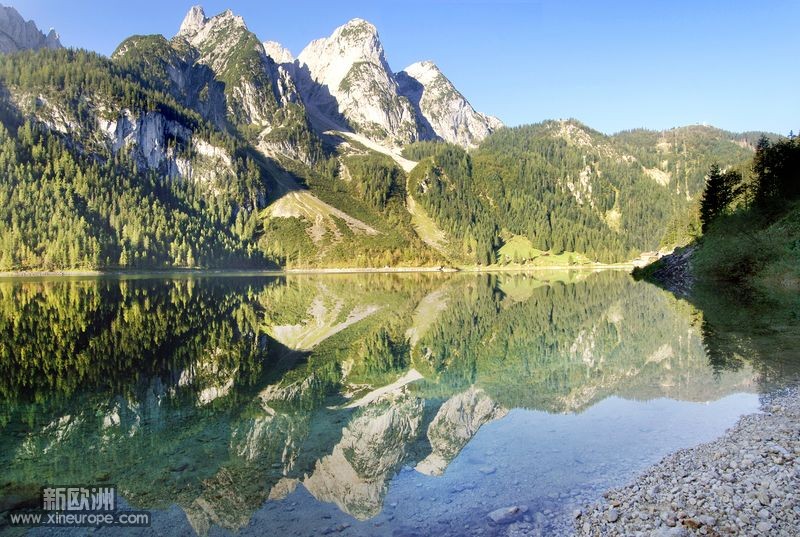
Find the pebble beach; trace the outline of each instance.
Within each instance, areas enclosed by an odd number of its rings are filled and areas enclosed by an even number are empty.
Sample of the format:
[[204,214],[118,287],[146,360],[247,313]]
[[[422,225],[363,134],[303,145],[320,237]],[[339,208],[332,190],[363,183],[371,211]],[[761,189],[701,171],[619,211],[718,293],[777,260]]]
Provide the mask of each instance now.
[[742,417],[739,422],[722,437],[712,442],[676,452],[650,468],[628,485],[606,492],[602,501],[573,513],[576,536],[642,536],[655,537],[703,535],[718,536],[800,536],[800,389],[792,387],[762,398],[762,412]]

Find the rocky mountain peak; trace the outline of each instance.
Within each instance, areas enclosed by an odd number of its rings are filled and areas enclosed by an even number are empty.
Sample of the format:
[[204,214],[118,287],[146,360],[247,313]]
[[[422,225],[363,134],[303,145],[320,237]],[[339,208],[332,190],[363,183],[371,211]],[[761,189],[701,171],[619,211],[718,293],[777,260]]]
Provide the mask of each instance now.
[[365,41],[371,41],[379,38],[377,29],[372,23],[360,18],[354,18],[343,25],[335,29],[331,37],[332,39],[345,40],[354,43]]
[[357,18],[349,21],[335,30],[329,39],[331,43],[336,45],[340,51],[350,57],[383,65],[388,69],[385,58],[384,50],[376,27],[367,21]]
[[329,37],[312,41],[298,56],[298,73],[302,78],[300,86],[304,94],[304,101],[330,120],[340,124],[344,117],[351,128],[379,142],[385,142],[390,145],[407,143],[419,138],[414,112],[408,100],[398,94],[397,83],[384,55],[384,51],[377,30],[374,25],[362,19],[353,19],[335,30]]
[[46,48],[52,49],[61,48],[62,46],[60,42],[60,38],[59,34],[54,30],[56,29],[51,28],[48,33],[45,40]]
[[178,35],[183,36],[188,36],[195,35],[205,25],[208,20],[202,7],[200,6],[193,6],[186,15],[180,27]]
[[326,83],[332,89],[337,88],[354,64],[362,62],[372,63],[391,74],[390,70],[384,56],[384,50],[377,31],[374,25],[362,19],[354,19],[335,29],[331,36],[313,41],[301,52],[298,58],[301,64],[307,64],[315,80]]
[[216,43],[226,38],[235,39],[238,34],[237,30],[248,30],[242,17],[236,15],[229,9],[212,17],[207,17],[202,7],[194,6],[189,11],[183,21],[177,35],[183,37],[196,46],[210,39]]
[[52,28],[47,35],[41,32],[33,21],[25,21],[21,15],[12,7],[0,5],[0,53],[11,53],[31,49],[36,50],[44,48],[53,49],[62,48],[58,35]]
[[405,96],[416,108],[417,115],[421,118],[423,125],[433,132],[433,136],[464,147],[473,147],[492,132],[503,126],[499,119],[477,112],[467,100],[433,62],[428,60],[414,63],[396,75],[401,95]]
[[275,108],[262,89],[271,87],[277,106],[293,103],[301,103],[315,127],[323,130],[334,129],[351,130],[383,145],[396,146],[422,139],[440,138],[465,147],[475,146],[502,123],[494,118],[478,113],[432,61],[423,61],[412,64],[403,72],[395,74],[388,65],[377,28],[365,19],[355,18],[336,28],[329,36],[312,41],[296,58],[277,41],[259,41],[247,28],[243,19],[229,10],[208,18],[201,6],[194,6],[187,13],[177,35],[198,51],[196,62],[209,66],[219,80],[224,81],[231,115],[264,125],[270,124],[270,109]]
[[346,28],[355,29],[362,29],[365,31],[375,34],[377,34],[377,28],[373,24],[366,20],[358,17],[355,17],[343,25],[336,29],[341,30]]
[[[344,117],[352,128],[376,141],[402,144],[419,139],[439,138],[466,147],[474,146],[503,124],[497,119],[477,112],[432,61],[423,61],[412,64],[404,71],[395,75],[386,61],[383,47],[376,26],[363,19],[356,18],[339,27],[328,37],[312,41],[298,56],[299,75],[303,78],[299,86],[304,94],[304,101],[328,118],[336,121],[337,117]],[[281,49],[275,49],[274,55],[280,57],[283,53]]]
[[431,83],[436,77],[443,76],[441,71],[433,61],[427,60],[414,63],[405,68],[403,72],[404,72],[418,81],[423,84]]
[[265,41],[263,44],[265,52],[278,64],[290,63],[294,62],[294,58],[291,52],[276,41]]

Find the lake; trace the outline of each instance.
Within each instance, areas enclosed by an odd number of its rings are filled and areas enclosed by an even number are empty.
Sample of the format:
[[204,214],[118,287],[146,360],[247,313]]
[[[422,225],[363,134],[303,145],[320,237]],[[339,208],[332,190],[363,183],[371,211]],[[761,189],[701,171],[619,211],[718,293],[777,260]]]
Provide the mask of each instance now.
[[0,510],[39,505],[41,487],[50,484],[114,484],[124,505],[154,512],[149,534],[358,535],[507,535],[514,526],[492,524],[486,514],[498,508],[520,505],[537,532],[556,532],[578,506],[599,499],[604,489],[623,484],[670,452],[716,438],[743,414],[759,410],[759,396],[796,374],[790,358],[774,363],[741,355],[741,347],[714,346],[702,311],[622,272],[552,272],[535,274],[387,274],[263,276],[253,275],[6,279],[0,283]]

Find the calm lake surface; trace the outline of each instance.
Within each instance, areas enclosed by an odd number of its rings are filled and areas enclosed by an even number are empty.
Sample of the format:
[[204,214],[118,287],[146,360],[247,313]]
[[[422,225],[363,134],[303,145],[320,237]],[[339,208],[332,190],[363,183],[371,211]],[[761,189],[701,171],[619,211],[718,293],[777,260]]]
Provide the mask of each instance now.
[[[42,485],[114,484],[126,505],[155,513],[147,534],[348,535],[507,535],[515,526],[495,526],[486,516],[493,509],[516,505],[528,508],[525,527],[548,535],[576,507],[599,498],[604,489],[624,483],[669,452],[716,438],[743,414],[758,411],[759,396],[794,376],[794,364],[753,361],[726,347],[710,348],[702,313],[664,291],[619,272],[545,273],[540,275],[384,274],[262,277],[257,276],[21,279],[0,281],[0,511],[39,504]],[[94,533],[119,535],[119,530],[104,529]]]

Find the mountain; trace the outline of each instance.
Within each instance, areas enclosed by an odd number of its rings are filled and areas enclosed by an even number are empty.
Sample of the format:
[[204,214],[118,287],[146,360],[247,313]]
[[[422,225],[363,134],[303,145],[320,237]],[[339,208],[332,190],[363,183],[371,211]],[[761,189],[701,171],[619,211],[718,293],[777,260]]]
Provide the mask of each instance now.
[[278,64],[294,64],[295,59],[291,52],[279,43],[274,41],[266,41],[262,43],[267,54],[269,56]]
[[354,19],[335,30],[330,37],[314,40],[298,55],[298,77],[302,77],[300,86],[303,92],[305,102],[333,121],[339,113],[356,132],[365,133],[369,138],[396,144],[404,144],[420,138],[415,112],[408,99],[399,94],[397,83],[385,58],[384,51],[376,27],[363,19]]
[[[401,145],[417,140],[441,139],[467,147],[473,147],[494,130],[502,126],[500,120],[476,112],[468,102],[434,64],[427,62],[417,63],[394,75],[386,60],[385,53],[375,26],[361,19],[354,19],[335,30],[330,37],[313,41],[298,55],[296,75],[307,105],[315,110],[329,124],[333,126],[344,119],[351,128],[373,140],[388,145]],[[286,50],[275,43],[270,43],[274,54],[284,62],[292,61]]]
[[418,115],[422,117],[437,138],[467,148],[475,147],[490,134],[504,125],[499,119],[477,112],[433,62],[423,61],[411,65],[397,75],[400,91],[414,105]]
[[177,46],[188,44],[194,53],[195,63],[208,67],[219,81],[224,83],[229,115],[235,122],[272,128],[277,122],[276,112],[281,106],[298,100],[298,96],[291,83],[281,84],[281,73],[265,52],[263,46],[254,34],[249,31],[243,19],[229,10],[210,18],[206,17],[201,7],[195,6],[187,14],[174,40]]
[[0,5],[0,53],[12,53],[24,50],[55,49],[62,48],[58,35],[52,28],[46,35],[40,31],[33,21],[25,21],[15,8]]
[[279,150],[309,164],[318,157],[319,149],[317,140],[311,132],[298,91],[287,69],[269,57],[260,41],[247,27],[243,19],[228,10],[213,17],[207,17],[201,7],[195,6],[187,14],[176,36],[168,41],[162,36],[133,36],[122,43],[111,57],[117,62],[138,73],[143,84],[176,97],[182,104],[196,110],[220,129],[236,132],[264,151]]
[[433,62],[421,62],[393,74],[375,26],[357,18],[307,46],[296,58],[277,42],[260,40],[230,9],[211,17],[197,6],[188,11],[175,36],[137,35],[124,39],[109,59],[84,51],[44,49],[0,56],[0,136],[8,145],[0,191],[0,270],[89,268],[246,267],[358,267],[523,264],[562,265],[625,261],[682,237],[697,222],[693,209],[710,163],[733,166],[751,157],[757,133],[736,134],[697,125],[662,132],[635,130],[607,136],[571,119],[505,129],[496,119],[476,111]]
[[403,155],[420,163],[409,175],[409,194],[449,236],[465,238],[450,251],[457,258],[481,262],[538,262],[576,264],[587,258],[604,261],[619,261],[635,257],[640,252],[658,249],[665,237],[665,230],[692,224],[691,208],[701,190],[707,168],[715,161],[731,165],[745,161],[753,153],[741,136],[708,127],[693,127],[661,132],[640,131],[607,136],[572,119],[499,130],[487,138],[472,152],[444,144],[416,143],[405,148]]
[[5,90],[0,102],[0,138],[7,150],[0,164],[2,168],[0,222],[0,265],[3,269],[76,267],[269,266],[269,260],[253,246],[257,209],[267,201],[263,173],[247,154],[241,141],[206,124],[198,114],[165,95],[142,86],[107,59],[82,51],[58,50],[26,55],[15,54],[0,56],[0,76]]

